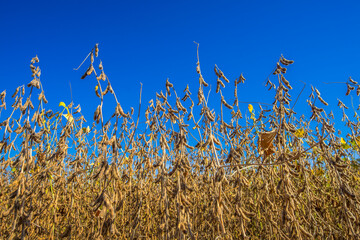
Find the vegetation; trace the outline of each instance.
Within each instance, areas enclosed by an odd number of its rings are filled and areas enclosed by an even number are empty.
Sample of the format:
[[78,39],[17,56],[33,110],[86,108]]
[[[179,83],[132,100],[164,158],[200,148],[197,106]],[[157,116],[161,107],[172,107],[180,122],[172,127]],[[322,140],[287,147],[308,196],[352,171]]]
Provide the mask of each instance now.
[[[345,114],[347,107],[339,100],[339,106],[343,111],[344,116],[342,120],[348,128],[348,137],[340,138],[334,126],[332,112],[328,113],[321,107],[327,104],[314,86],[307,101],[313,114],[309,119],[294,112],[290,94],[292,87],[285,77],[288,66],[294,62],[281,56],[267,84],[274,96],[274,103],[271,107],[259,105],[259,114],[255,114],[254,105],[248,104],[249,118],[243,117],[239,105],[237,90],[245,81],[243,75],[236,79],[233,87],[218,66],[214,68],[217,79],[216,91],[222,104],[218,114],[208,104],[207,95],[209,88],[201,73],[199,55],[196,68],[199,78],[199,88],[195,99],[188,87],[180,95],[170,82],[166,80],[166,91],[158,93],[145,109],[146,124],[139,124],[141,112],[141,93],[138,113],[123,111],[100,60],[98,73],[94,68],[98,55],[97,44],[83,62],[90,61],[90,66],[82,77],[96,82],[95,92],[100,102],[95,111],[93,125],[87,125],[78,105],[60,103],[62,111],[58,113],[44,107],[47,102],[40,78],[41,73],[37,56],[31,60],[32,81],[26,86],[19,86],[13,95],[10,114],[3,116],[6,112],[5,91],[1,92],[0,121],[0,132],[3,136],[0,145],[0,235],[2,239],[283,239],[360,239],[360,176],[358,156],[360,141],[360,123],[357,114],[352,120]],[[103,115],[104,97],[107,93],[113,95],[117,105],[111,117]],[[347,95],[360,91],[359,84],[351,78],[347,81],[348,90]],[[234,88],[234,96],[228,97],[223,95],[224,84]]]

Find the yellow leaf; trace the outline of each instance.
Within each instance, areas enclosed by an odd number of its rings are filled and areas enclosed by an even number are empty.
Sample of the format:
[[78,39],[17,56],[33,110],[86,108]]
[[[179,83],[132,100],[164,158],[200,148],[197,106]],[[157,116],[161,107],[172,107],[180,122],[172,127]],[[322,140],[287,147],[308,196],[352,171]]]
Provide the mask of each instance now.
[[343,149],[349,149],[350,147],[342,137],[341,139],[341,144]]
[[250,113],[252,113],[253,109],[253,106],[250,104],[248,104],[248,108]]
[[59,105],[60,106],[64,107],[67,111],[68,113],[69,114],[70,114],[69,110],[65,103],[64,102],[60,102]]
[[74,121],[73,120],[73,118],[71,114],[69,113],[65,114],[62,115],[70,122]]
[[59,106],[63,106],[63,107],[67,108],[66,104],[64,102],[60,102],[59,105]]
[[255,122],[256,120],[255,115],[256,114],[252,113],[250,118]]
[[304,129],[300,128],[299,130],[298,128],[294,134],[295,136],[299,138],[303,138],[305,133]]

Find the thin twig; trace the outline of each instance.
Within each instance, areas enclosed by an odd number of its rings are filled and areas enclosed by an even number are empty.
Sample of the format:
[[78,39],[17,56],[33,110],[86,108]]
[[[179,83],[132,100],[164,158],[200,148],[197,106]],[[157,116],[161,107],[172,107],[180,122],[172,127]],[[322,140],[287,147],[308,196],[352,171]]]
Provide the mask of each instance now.
[[125,156],[125,155],[127,152],[132,142],[136,131],[138,127],[139,120],[141,111],[141,107],[142,91],[142,85],[143,87],[142,83],[140,83],[141,85],[140,89],[139,106],[137,119],[137,123],[136,124],[132,135],[129,141],[121,158],[121,159],[120,163],[121,162]]
[[321,83],[328,84],[344,84],[345,83],[346,85],[346,82],[323,82]]
[[299,98],[306,86],[306,83],[300,80],[300,81],[304,83],[304,85],[302,89],[298,95],[291,109],[292,110],[293,110]]
[[92,49],[82,62],[78,67],[79,68],[73,68],[73,70],[77,71],[83,64],[87,59],[90,55],[92,53],[93,49]]

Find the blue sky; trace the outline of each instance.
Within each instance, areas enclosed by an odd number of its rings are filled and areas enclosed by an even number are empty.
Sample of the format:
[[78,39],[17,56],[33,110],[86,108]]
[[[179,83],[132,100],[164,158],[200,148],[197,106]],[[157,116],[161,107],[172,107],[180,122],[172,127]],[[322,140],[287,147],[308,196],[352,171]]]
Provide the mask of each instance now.
[[[193,41],[200,43],[200,59],[202,72],[206,81],[211,84],[214,92],[216,87],[216,77],[212,69],[216,63],[231,81],[243,73],[247,81],[238,89],[240,101],[257,101],[273,103],[273,92],[267,92],[264,82],[276,63],[281,54],[296,61],[289,69],[286,77],[294,88],[292,94],[294,101],[305,81],[308,85],[295,110],[301,113],[311,112],[304,99],[310,94],[310,84],[316,86],[330,105],[327,109],[336,108],[338,98],[349,104],[350,98],[345,96],[346,88],[345,84],[335,84],[327,85],[322,82],[345,82],[350,75],[355,81],[360,81],[360,32],[360,3],[356,1],[176,1],[52,1],[2,1],[0,5],[0,19],[2,35],[0,39],[1,52],[0,56],[1,84],[0,91],[6,89],[10,97],[16,87],[31,81],[31,73],[29,67],[31,58],[38,54],[42,71],[41,78],[49,104],[48,108],[61,110],[58,106],[60,100],[68,104],[71,100],[69,81],[72,87],[72,97],[75,104],[81,104],[83,113],[90,122],[99,102],[94,93],[96,83],[94,78],[79,79],[89,64],[84,65],[79,71],[74,71],[95,43],[99,43],[99,54],[105,69],[119,100],[125,111],[138,106],[140,81],[143,85],[143,106],[159,92],[165,89],[165,82],[167,78],[173,83],[177,91],[181,93],[188,83],[195,99],[198,85],[198,77],[195,70],[196,64],[196,46]],[[105,98],[105,106],[112,112],[115,103],[111,98]],[[231,100],[233,91],[232,87],[225,91],[227,98]],[[354,93],[354,102],[357,107],[358,99]],[[247,110],[247,105],[243,103],[243,111]]]

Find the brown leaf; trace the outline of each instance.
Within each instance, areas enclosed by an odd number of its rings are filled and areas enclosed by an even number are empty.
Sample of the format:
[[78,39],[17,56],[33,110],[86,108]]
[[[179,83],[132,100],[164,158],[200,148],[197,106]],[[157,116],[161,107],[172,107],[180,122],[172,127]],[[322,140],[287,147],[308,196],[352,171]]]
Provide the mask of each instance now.
[[264,154],[265,157],[273,153],[275,153],[275,148],[273,144],[273,141],[277,134],[277,129],[274,129],[274,130],[267,132],[263,132],[259,134],[258,147],[260,153],[263,154],[264,152],[265,156]]

